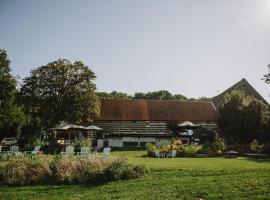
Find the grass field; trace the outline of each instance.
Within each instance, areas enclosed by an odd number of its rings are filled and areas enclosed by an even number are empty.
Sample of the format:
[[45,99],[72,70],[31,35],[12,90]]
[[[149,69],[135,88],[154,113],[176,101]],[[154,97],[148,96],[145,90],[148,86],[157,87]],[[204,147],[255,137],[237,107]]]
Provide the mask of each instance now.
[[127,157],[130,163],[142,164],[148,167],[149,171],[147,175],[139,179],[115,182],[107,184],[95,186],[42,186],[10,187],[0,187],[0,199],[45,199],[49,200],[54,199],[270,199],[270,160],[257,160],[242,158],[233,159],[215,158],[184,158],[166,159],[148,158],[144,156],[145,151],[121,151],[112,153],[111,157]]

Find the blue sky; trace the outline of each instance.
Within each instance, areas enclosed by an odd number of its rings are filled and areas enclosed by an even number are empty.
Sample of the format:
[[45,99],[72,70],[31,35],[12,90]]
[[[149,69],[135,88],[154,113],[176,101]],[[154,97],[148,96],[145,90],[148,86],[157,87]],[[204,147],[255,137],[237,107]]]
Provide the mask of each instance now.
[[9,56],[12,61],[13,75],[28,76],[31,70],[59,58],[66,58],[72,61],[81,60],[93,70],[97,76],[96,83],[100,91],[111,91],[115,90],[130,93],[151,91],[164,89],[174,93],[180,93],[189,97],[212,96],[227,88],[244,77],[269,101],[270,85],[266,85],[261,79],[267,71],[266,67],[270,62],[270,0],[206,0],[202,1],[194,0],[98,0],[94,1],[82,0],[73,1],[63,0],[23,0],[0,0],[0,47],[8,51]]

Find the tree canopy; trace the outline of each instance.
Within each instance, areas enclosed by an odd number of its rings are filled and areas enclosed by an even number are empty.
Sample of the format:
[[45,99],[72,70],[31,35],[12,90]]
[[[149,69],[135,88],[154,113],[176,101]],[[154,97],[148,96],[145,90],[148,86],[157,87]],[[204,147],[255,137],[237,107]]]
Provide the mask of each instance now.
[[140,99],[159,100],[173,100],[186,101],[187,99],[188,98],[180,94],[172,94],[168,91],[164,90],[158,90],[160,91],[146,92],[148,93],[138,92],[133,95],[129,95],[126,93],[114,91],[110,93],[104,92],[99,92],[98,95],[101,99]]
[[6,51],[0,49],[0,129],[1,135],[5,135],[16,134],[20,133],[20,129],[21,127],[24,123],[24,115],[21,109],[17,104],[16,99],[16,92],[17,94],[16,86],[17,82],[15,78],[11,75],[10,61],[8,58]]
[[121,92],[114,91],[110,93],[104,92],[100,92],[96,94],[98,95],[100,99],[131,99],[132,97],[125,93]]
[[226,136],[235,138],[239,141],[247,142],[253,139],[258,139],[260,140],[268,138],[269,140],[269,135],[267,131],[269,120],[270,114],[269,110],[269,106],[263,102],[256,99],[254,97],[246,96],[244,92],[235,90],[230,93],[225,95],[220,108],[220,126]]
[[144,99],[161,100],[175,100],[184,101],[188,99],[184,96],[180,94],[176,94],[174,95],[169,92],[170,91],[162,90],[158,90],[160,91],[156,91],[145,93],[139,92],[134,94],[133,99]]
[[84,123],[91,122],[93,118],[99,114],[100,105],[98,96],[96,94],[96,85],[93,83],[96,77],[93,71],[90,70],[88,66],[84,65],[80,60],[73,63],[65,59],[60,59],[38,68],[31,71],[31,75],[23,80],[23,83],[20,92],[23,103],[28,109],[30,115],[34,116],[38,116],[41,120],[42,125],[46,127],[55,125],[60,121],[66,121],[72,123]]

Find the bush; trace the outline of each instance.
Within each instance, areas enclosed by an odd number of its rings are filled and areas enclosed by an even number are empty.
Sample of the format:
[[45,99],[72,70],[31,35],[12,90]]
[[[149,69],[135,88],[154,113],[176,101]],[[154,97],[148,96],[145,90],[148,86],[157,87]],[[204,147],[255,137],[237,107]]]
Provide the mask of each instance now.
[[13,159],[6,165],[0,168],[0,184],[7,185],[22,185],[46,183],[47,182],[61,184],[80,184],[101,183],[109,181],[113,181],[136,178],[144,175],[146,171],[145,167],[141,166],[134,166],[127,163],[126,160],[120,159],[115,160],[111,162],[100,159],[92,160],[86,160],[78,158],[74,159],[67,159],[57,154],[50,162],[43,156],[34,160],[30,160],[24,157],[17,157]]
[[137,178],[145,174],[146,171],[144,167],[142,166],[133,166],[127,163],[126,160],[122,159],[118,159],[114,161],[109,165],[105,168],[103,173],[104,177],[107,181],[114,181],[128,179]]
[[147,143],[145,146],[145,147],[147,151],[148,156],[152,156],[156,154],[154,152],[157,148],[154,144],[150,143]]
[[254,141],[253,139],[250,145],[250,148],[252,152],[257,153],[259,152],[259,145],[258,141],[254,139]]
[[39,146],[43,147],[45,142],[44,141],[41,137],[42,136],[36,135],[34,135],[30,140],[31,145],[32,147]]
[[44,183],[49,181],[51,175],[51,171],[48,164],[42,160],[36,159],[38,160],[33,161],[26,158],[22,156],[14,158],[12,158],[7,165],[2,166],[0,175],[1,179],[0,179],[2,184],[11,185],[26,185],[36,183]]
[[226,144],[225,139],[224,139],[220,137],[216,137],[211,147],[211,149],[209,153],[211,154],[209,155],[216,156],[220,156],[224,154],[226,149]]
[[202,149],[202,146],[184,146],[183,151],[184,156],[188,157],[192,157],[196,156],[197,152]]

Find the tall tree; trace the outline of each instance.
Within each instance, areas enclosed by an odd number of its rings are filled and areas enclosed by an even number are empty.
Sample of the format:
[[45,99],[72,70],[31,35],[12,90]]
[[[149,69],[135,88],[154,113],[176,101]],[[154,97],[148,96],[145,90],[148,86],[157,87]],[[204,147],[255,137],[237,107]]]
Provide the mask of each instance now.
[[248,142],[254,139],[264,140],[268,138],[269,140],[269,134],[267,134],[267,124],[269,120],[270,113],[269,110],[269,106],[262,102],[263,101],[258,100],[253,97],[245,96],[245,93],[242,91],[235,91],[235,90],[230,93],[225,95],[220,108],[220,126],[224,133],[226,137],[231,137],[241,142]]
[[270,116],[269,107],[269,106],[262,102],[254,98],[247,98],[247,103],[243,109],[244,125],[243,127],[247,137],[251,140],[253,139],[257,139],[262,141],[270,138],[270,134],[266,131]]
[[73,63],[65,59],[60,59],[38,68],[31,71],[31,75],[23,80],[23,82],[20,93],[24,103],[27,107],[31,108],[31,115],[38,116],[41,120],[42,125],[46,127],[53,126],[60,121],[66,121],[72,123],[86,123],[92,121],[93,118],[99,114],[100,105],[98,96],[96,94],[96,85],[93,83],[96,77],[93,71],[90,70],[88,66],[84,65],[80,60]]
[[11,74],[10,61],[7,56],[7,54],[5,50],[0,49],[0,130],[1,136],[14,135],[15,135],[20,133],[21,127],[24,123],[24,115],[21,109],[17,104],[16,99],[16,84],[17,84],[16,80]]

